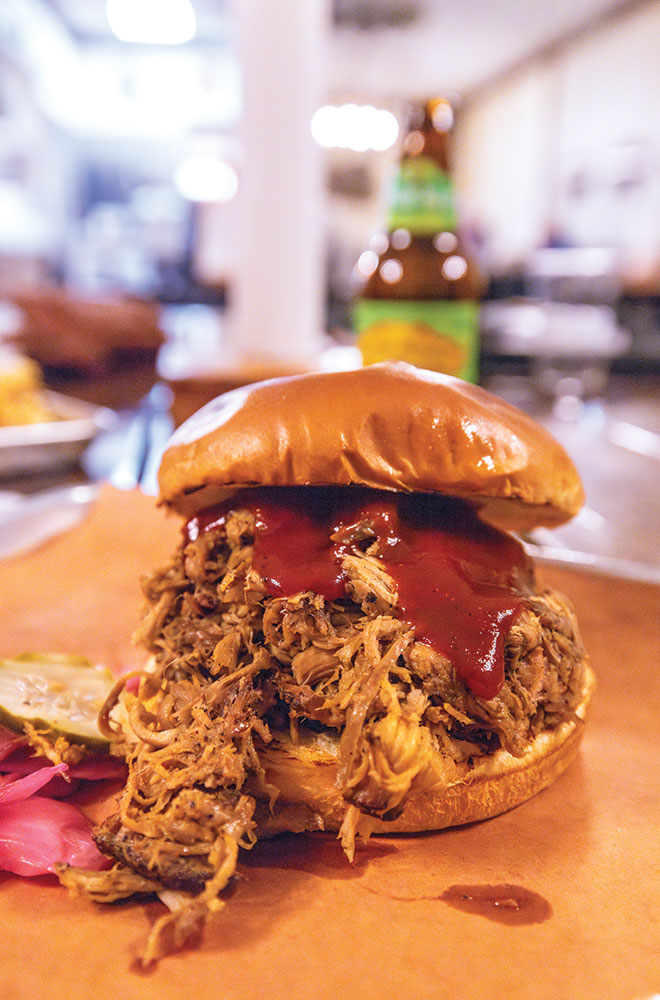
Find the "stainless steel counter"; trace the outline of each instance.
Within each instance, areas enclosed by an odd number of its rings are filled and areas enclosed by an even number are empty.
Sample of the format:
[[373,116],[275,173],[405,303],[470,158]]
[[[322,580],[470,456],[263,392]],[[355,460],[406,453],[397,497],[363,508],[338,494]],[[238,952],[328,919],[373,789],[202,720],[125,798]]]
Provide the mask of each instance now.
[[592,566],[595,557],[602,568],[623,574],[660,580],[660,378],[622,376],[611,379],[602,398],[586,400],[563,400],[554,408],[534,394],[529,378],[499,376],[489,380],[488,388],[522,407],[542,422],[565,447],[575,462],[584,481],[587,497],[586,507],[571,523],[552,531],[536,531],[533,537],[540,544],[560,550],[556,554],[563,561],[572,562],[569,552],[584,556],[583,564]]

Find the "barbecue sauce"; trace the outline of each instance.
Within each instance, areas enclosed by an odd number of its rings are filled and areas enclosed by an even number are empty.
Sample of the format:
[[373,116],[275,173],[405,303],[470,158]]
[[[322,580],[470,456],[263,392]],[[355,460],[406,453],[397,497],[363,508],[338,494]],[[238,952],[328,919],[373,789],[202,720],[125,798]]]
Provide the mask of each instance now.
[[398,614],[416,628],[416,637],[452,661],[457,675],[475,695],[487,699],[495,697],[504,682],[504,640],[524,604],[519,591],[532,567],[521,546],[514,538],[483,523],[468,503],[431,494],[401,494],[363,488],[266,487],[241,491],[231,499],[190,519],[187,526],[188,539],[194,540],[202,532],[221,525],[229,509],[249,509],[255,516],[254,568],[264,580],[268,594],[279,598],[310,590],[334,601],[346,597],[342,557],[357,548],[363,549],[377,540],[378,554],[398,588]]
[[524,887],[510,884],[496,885],[456,885],[449,887],[438,899],[463,912],[477,914],[498,922],[513,925],[540,923],[552,917],[552,908],[549,902],[541,895]]

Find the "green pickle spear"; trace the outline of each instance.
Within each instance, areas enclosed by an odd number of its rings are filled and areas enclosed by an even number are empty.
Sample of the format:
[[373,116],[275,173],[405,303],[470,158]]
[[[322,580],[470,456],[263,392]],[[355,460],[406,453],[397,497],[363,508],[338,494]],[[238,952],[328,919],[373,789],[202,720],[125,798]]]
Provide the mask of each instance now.
[[21,733],[26,722],[36,729],[47,729],[56,737],[63,736],[71,743],[78,743],[95,750],[108,750],[108,739],[98,730],[97,720],[98,714],[113,686],[115,679],[109,670],[83,657],[60,654],[25,653],[12,658],[0,659],[0,725]]

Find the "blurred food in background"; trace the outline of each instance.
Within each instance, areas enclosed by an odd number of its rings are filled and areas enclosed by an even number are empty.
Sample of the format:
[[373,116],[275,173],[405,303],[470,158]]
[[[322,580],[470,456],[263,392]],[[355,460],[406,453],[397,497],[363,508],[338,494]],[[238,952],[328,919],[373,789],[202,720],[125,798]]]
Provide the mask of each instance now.
[[[117,427],[117,419],[114,411],[62,394],[49,391],[46,395],[47,418],[33,422],[0,426],[0,480],[5,486],[32,492],[36,490],[56,485],[60,476],[80,480],[85,478],[79,465],[97,436],[109,434]],[[110,471],[106,467],[104,475]]]
[[56,420],[57,414],[46,396],[41,369],[35,361],[12,351],[0,348],[0,427],[41,423]]

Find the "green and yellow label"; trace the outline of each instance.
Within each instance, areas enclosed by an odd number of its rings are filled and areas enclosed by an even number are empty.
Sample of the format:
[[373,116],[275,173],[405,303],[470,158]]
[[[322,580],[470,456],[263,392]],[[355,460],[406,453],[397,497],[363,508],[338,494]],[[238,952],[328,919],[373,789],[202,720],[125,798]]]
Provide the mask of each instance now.
[[457,222],[451,179],[435,162],[426,156],[420,155],[402,161],[394,178],[389,201],[388,229],[406,228],[414,235],[431,235],[439,231],[455,230]]
[[360,299],[355,304],[353,314],[354,328],[357,334],[357,343],[366,365],[389,360],[404,360],[418,367],[439,371],[474,382],[479,378],[478,306],[475,301],[425,301]]

